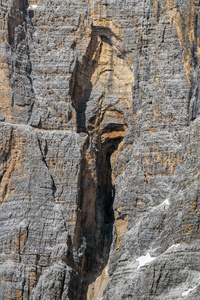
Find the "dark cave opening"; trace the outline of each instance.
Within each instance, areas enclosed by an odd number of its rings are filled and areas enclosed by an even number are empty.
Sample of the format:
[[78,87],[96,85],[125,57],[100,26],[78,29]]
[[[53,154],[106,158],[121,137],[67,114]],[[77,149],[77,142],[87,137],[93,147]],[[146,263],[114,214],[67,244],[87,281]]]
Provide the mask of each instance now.
[[[118,138],[119,139],[109,140],[104,144],[100,144],[99,151],[92,150],[93,165],[86,158],[88,155],[87,151],[92,146],[88,143],[82,163],[82,173],[80,181],[79,206],[79,210],[76,227],[73,247],[80,259],[75,260],[75,270],[79,273],[81,286],[76,288],[75,291],[71,288],[70,299],[87,299],[87,292],[83,293],[81,297],[79,293],[77,293],[77,288],[82,291],[85,281],[85,291],[87,291],[87,287],[93,282],[94,282],[108,263],[110,249],[113,239],[113,234],[114,214],[113,210],[114,190],[112,180],[111,156],[117,148],[122,139]],[[91,168],[94,169],[96,181],[91,174]]]

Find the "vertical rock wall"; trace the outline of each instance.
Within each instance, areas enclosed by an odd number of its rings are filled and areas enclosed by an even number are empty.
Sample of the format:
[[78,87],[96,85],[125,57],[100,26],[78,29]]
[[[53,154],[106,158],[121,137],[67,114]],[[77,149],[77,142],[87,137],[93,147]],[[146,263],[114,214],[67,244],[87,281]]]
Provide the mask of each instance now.
[[48,300],[55,299],[86,300],[99,299],[106,300],[136,299],[199,299],[200,291],[199,242],[200,202],[200,132],[199,69],[200,49],[199,32],[200,2],[196,0],[139,0],[78,0],[0,0],[0,142],[0,299],[21,299]]

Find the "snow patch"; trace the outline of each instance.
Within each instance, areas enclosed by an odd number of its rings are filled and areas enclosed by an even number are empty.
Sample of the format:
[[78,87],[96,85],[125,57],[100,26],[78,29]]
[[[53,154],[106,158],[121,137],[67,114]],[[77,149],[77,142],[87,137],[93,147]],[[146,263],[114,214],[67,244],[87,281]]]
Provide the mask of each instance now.
[[168,248],[167,251],[173,248],[177,248],[181,245],[179,244],[174,244]]
[[191,288],[186,291],[182,293],[182,297],[184,297],[188,295],[191,291],[195,290],[198,286],[197,284],[194,288]]
[[141,268],[140,267],[145,265],[146,264],[151,262],[157,258],[155,257],[151,257],[149,252],[144,256],[142,256],[136,259],[137,262],[138,260],[139,264],[139,265],[137,269]]
[[157,206],[157,208],[160,207],[166,207],[170,205],[169,199],[167,197],[167,199],[163,201],[160,205]]
[[166,199],[160,204],[159,205],[152,208],[153,210],[160,209],[166,209],[170,206],[170,202],[168,198]]
[[39,6],[37,5],[31,5],[27,8],[30,9],[35,9]]
[[170,205],[169,199],[167,199],[162,203],[168,206]]

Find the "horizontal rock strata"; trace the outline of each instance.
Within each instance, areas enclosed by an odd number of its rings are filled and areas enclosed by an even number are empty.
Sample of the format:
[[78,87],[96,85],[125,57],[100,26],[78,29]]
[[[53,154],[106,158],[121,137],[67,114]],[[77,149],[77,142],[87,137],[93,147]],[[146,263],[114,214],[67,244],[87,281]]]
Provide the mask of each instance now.
[[200,291],[200,233],[199,229],[200,215],[200,79],[199,61],[200,57],[200,3],[196,0],[42,0],[0,0],[0,171],[0,300],[7,300],[54,300],[114,300],[129,299],[138,300],[199,299]]

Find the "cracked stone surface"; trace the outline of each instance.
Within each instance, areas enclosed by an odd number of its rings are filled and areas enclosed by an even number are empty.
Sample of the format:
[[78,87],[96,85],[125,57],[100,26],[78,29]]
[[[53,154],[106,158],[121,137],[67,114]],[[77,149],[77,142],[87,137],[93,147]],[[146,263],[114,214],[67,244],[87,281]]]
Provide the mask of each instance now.
[[200,295],[200,93],[199,85],[200,79],[200,1],[193,0],[0,0],[0,211],[0,300],[26,300],[114,300],[129,299],[138,300],[199,299]]

